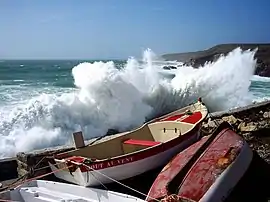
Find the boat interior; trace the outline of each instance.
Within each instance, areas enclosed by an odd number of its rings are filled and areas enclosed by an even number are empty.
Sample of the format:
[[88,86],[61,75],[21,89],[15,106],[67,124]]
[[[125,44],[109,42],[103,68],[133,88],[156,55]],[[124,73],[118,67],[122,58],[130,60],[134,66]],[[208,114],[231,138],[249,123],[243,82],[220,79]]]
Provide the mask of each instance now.
[[152,120],[146,123],[137,129],[120,134],[113,138],[109,136],[102,138],[103,141],[96,144],[90,145],[86,145],[85,147],[66,152],[61,153],[54,157],[57,159],[63,159],[71,157],[79,156],[93,159],[97,160],[101,160],[125,155],[145,149],[149,149],[150,148],[167,142],[180,136],[185,134],[190,131],[200,122],[206,117],[208,112],[206,107],[202,102],[198,102],[183,108],[182,108],[173,112]]
[[0,201],[13,202],[47,202],[66,201],[73,202],[77,201],[82,202],[95,202],[102,201],[106,202],[113,201],[134,201],[138,202],[143,201],[135,197],[125,194],[99,189],[91,188],[87,188],[79,186],[66,183],[62,183],[43,180],[35,180],[30,182],[22,184],[16,188],[0,193]]

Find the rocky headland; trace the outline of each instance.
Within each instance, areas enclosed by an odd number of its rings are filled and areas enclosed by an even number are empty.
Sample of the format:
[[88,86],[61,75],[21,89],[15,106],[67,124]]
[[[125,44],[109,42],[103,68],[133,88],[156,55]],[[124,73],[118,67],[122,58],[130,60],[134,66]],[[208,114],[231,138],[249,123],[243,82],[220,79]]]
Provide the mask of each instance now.
[[222,45],[217,45],[213,47],[206,50],[198,51],[194,52],[180,53],[165,54],[161,56],[166,60],[175,60],[180,62],[184,62],[186,65],[190,65],[194,67],[198,67],[203,65],[208,61],[215,61],[221,54],[225,55],[227,54],[236,48],[239,47],[243,50],[247,50],[249,49],[253,50],[257,48],[258,48],[257,53],[256,51],[255,57],[257,60],[257,67],[255,73],[257,75],[266,77],[270,77],[270,44],[220,44]]

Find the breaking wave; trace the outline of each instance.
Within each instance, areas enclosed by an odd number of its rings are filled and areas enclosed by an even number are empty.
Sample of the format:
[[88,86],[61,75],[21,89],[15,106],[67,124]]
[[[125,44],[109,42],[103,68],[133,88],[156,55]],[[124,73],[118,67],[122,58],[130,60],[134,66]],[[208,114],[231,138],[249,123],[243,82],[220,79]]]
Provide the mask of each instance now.
[[117,68],[113,61],[106,62],[80,63],[71,70],[76,88],[60,94],[56,93],[52,94],[44,93],[18,104],[12,108],[11,112],[2,117],[0,121],[0,157],[14,156],[16,152],[25,151],[66,144],[71,144],[71,133],[82,129],[85,139],[105,135],[109,128],[124,131],[139,126],[149,119],[184,106],[196,100],[201,96],[211,112],[228,109],[252,103],[253,97],[249,90],[256,63],[254,59],[255,51],[243,51],[239,47],[226,56],[222,56],[215,62],[205,64],[203,68],[196,69],[186,66],[180,67],[176,70],[171,71],[173,78],[169,80],[165,75],[171,70],[163,70],[161,65],[156,65],[152,58],[158,59],[150,49],[144,51],[143,60],[139,61],[130,57],[122,68]]

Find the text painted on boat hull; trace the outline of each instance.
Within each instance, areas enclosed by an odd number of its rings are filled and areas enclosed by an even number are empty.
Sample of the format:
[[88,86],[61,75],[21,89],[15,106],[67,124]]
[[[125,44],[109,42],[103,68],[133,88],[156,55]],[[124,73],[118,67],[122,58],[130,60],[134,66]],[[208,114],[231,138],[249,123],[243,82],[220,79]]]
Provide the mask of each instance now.
[[95,170],[107,168],[120,165],[133,162],[134,161],[133,157],[125,157],[127,158],[117,159],[111,160],[98,163],[94,163],[89,165],[88,166]]

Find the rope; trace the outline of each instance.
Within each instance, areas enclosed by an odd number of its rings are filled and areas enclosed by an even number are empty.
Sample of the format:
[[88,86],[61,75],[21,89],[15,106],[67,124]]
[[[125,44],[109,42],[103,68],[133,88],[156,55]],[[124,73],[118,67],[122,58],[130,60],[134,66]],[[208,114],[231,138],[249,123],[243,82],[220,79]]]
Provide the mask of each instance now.
[[27,172],[26,174],[25,174],[17,179],[15,181],[4,187],[0,188],[0,192],[6,190],[10,188],[8,187],[10,187],[17,182],[26,178],[28,174]]
[[83,163],[80,163],[80,164],[76,162],[72,161],[69,161],[77,165],[82,165],[89,169],[90,170],[91,170],[105,177],[118,184],[137,193],[145,197],[148,197],[155,201],[159,202],[161,201],[154,198],[148,196],[148,195],[141,192],[135,189],[120,182],[102,173],[98,171]]
[[10,185],[9,190],[10,188],[14,188],[27,182],[31,182],[31,181],[39,179],[49,175],[53,174],[62,170],[67,169],[73,166],[74,165],[69,165],[71,166],[67,166],[53,171],[48,173],[46,173],[42,175],[37,176],[32,178],[27,179],[19,183],[14,183],[11,187]]
[[33,176],[35,172],[35,168],[46,158],[46,156],[42,158],[37,162],[37,164],[32,167],[30,167],[28,175],[29,174],[31,176]]
[[[129,189],[137,193],[143,195],[141,196],[152,198],[150,199],[154,200],[158,202],[160,202],[161,201],[154,198],[150,197],[147,195],[137,190],[122,183],[98,171],[83,163],[79,163],[71,161],[70,162],[77,165],[82,165],[95,172],[111,180],[112,181],[117,183],[124,187]],[[60,171],[71,167],[75,165],[71,165],[69,166],[55,170],[51,172],[41,175],[31,178],[25,180],[19,183],[13,183],[12,186],[9,186],[9,189],[11,189],[23,184],[27,182],[31,182],[31,181],[39,179],[52,174]],[[4,200],[0,199],[0,202],[18,202],[16,201],[8,200]],[[94,176],[100,183],[104,188],[108,190],[108,188],[99,180]],[[45,169],[43,168],[45,167],[41,168],[39,169]],[[56,165],[55,163],[54,165]],[[47,165],[46,167],[48,167]]]
[[[37,166],[38,165],[46,158],[48,157],[43,157],[34,167],[30,168],[30,172],[28,172],[22,176],[20,177],[10,184],[4,187],[0,188],[0,191],[6,190],[12,188],[10,187],[14,187],[12,186],[17,183],[17,182],[22,180],[23,181],[26,179],[29,174],[34,173],[37,171],[43,170],[51,167],[49,165],[47,166],[42,167],[40,168],[36,168]],[[59,163],[52,164],[54,165],[58,165],[62,164],[61,162]]]
[[38,161],[38,163],[32,168],[36,168],[43,160],[47,158],[47,156],[45,156]]
[[[13,185],[18,182],[18,181],[23,180],[26,178],[27,178],[27,176],[35,173],[35,171],[38,171],[43,170],[49,168],[50,168],[50,166],[46,166],[39,168],[35,168],[46,158],[48,157],[46,156],[44,157],[38,161],[38,162],[35,166],[31,167],[29,172],[28,172],[22,176],[21,176],[15,180],[15,181],[8,185],[4,187],[0,188],[0,191],[3,190],[9,189]],[[55,165],[61,164],[59,163],[57,164],[52,164]]]
[[175,194],[171,194],[171,195],[165,197],[160,201],[163,202],[181,202],[181,197]]
[[[91,173],[91,175],[104,187],[107,191],[108,189],[96,176]],[[88,175],[88,172],[87,173]]]
[[[21,181],[23,182],[15,183],[17,182],[21,179],[20,178],[24,178],[26,177],[28,173],[21,177],[10,185],[5,189],[11,189],[21,185],[27,182],[31,182],[31,181],[39,179],[52,174],[68,168],[74,166],[72,165],[71,165],[69,166],[55,170],[51,172],[41,175],[31,178]],[[19,202],[21,201],[8,200],[0,199],[0,202]],[[56,165],[55,163],[54,165]],[[48,167],[47,165],[46,167]]]

